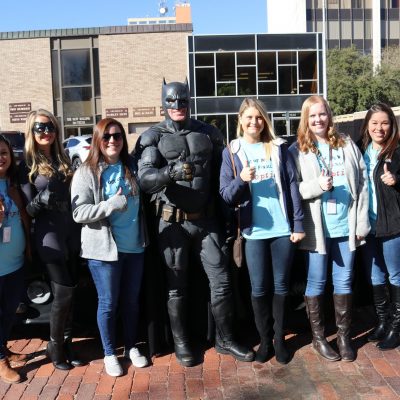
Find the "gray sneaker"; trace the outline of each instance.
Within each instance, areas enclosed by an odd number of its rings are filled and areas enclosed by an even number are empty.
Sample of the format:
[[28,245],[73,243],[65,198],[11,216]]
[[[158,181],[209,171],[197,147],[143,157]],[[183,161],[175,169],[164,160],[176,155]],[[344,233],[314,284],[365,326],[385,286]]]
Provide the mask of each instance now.
[[135,347],[132,347],[129,351],[125,350],[124,357],[130,359],[132,363],[132,365],[136,367],[141,368],[145,367],[149,365],[148,359],[146,357],[140,353],[139,349]]
[[123,375],[123,371],[118,359],[115,355],[109,355],[111,356],[106,356],[104,357],[104,361],[105,369],[108,375],[115,377],[117,377]]

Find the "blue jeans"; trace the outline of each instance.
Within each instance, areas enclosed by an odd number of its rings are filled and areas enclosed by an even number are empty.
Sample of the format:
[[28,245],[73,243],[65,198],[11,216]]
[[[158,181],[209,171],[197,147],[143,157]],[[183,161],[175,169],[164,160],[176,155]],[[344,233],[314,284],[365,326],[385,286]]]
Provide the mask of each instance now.
[[22,298],[25,283],[24,276],[24,268],[19,268],[18,270],[3,276],[0,276],[0,359],[6,358],[5,347],[11,331],[15,316],[16,310]]
[[388,237],[375,237],[373,234],[366,237],[366,244],[362,248],[362,254],[367,274],[367,278],[374,286],[379,285],[386,284],[387,278],[393,286],[400,286],[400,264],[399,260],[400,250],[400,235]]
[[114,355],[116,346],[116,333],[115,335],[117,306],[120,306],[123,325],[124,344],[126,349],[129,349],[135,345],[139,313],[138,300],[143,275],[144,253],[118,253],[118,261],[111,262],[89,259],[88,264],[98,295],[97,321],[99,329],[105,356]]
[[305,296],[316,296],[324,293],[327,279],[328,265],[328,260],[332,261],[332,281],[335,294],[350,294],[352,291],[352,282],[354,258],[355,252],[350,251],[348,237],[341,237],[337,238],[326,238],[326,246],[327,254],[320,254],[316,252],[307,251],[307,263],[308,269],[307,284]]
[[265,296],[268,292],[282,295],[286,295],[288,292],[290,272],[294,251],[294,246],[289,236],[266,239],[250,240],[245,240],[245,254],[250,278],[253,297]]

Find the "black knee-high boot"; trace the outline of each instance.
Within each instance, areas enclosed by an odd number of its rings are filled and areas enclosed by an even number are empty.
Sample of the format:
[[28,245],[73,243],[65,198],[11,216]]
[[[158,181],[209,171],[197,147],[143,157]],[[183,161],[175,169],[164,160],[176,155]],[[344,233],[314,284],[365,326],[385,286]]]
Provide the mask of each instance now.
[[385,336],[388,330],[389,326],[389,307],[390,303],[389,296],[386,284],[381,285],[372,285],[373,295],[373,300],[376,313],[378,319],[378,323],[376,327],[371,331],[367,338],[368,341],[373,342],[381,341]]
[[393,307],[394,308],[391,323],[388,331],[386,335],[382,341],[378,342],[377,347],[382,350],[389,350],[394,349],[400,345],[400,287],[398,286],[391,285],[391,291]]
[[272,300],[270,295],[265,295],[257,297],[252,296],[251,298],[255,321],[256,327],[260,337],[260,344],[255,357],[255,361],[263,363],[269,360],[274,354],[273,341],[272,343],[273,333],[272,304]]
[[54,366],[58,369],[67,370],[72,368],[71,364],[67,361],[64,346],[64,337],[65,325],[71,306],[73,297],[74,287],[64,286],[52,281],[51,285],[54,297],[50,315],[50,340],[48,344],[46,353],[51,360]]
[[286,346],[285,341],[284,326],[285,312],[287,296],[285,295],[274,294],[273,299],[273,303],[272,307],[274,322],[273,328],[274,332],[274,342],[275,356],[277,361],[282,364],[287,364],[290,360],[290,354]]
[[79,359],[76,355],[73,349],[72,341],[73,335],[73,304],[72,304],[66,320],[64,334],[64,350],[66,357],[70,364],[74,366],[74,367],[81,366],[85,365],[85,362]]

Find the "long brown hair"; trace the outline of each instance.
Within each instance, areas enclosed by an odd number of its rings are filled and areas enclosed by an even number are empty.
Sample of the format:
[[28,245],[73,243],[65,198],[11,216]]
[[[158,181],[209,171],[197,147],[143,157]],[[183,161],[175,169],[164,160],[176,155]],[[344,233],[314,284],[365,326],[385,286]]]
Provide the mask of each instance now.
[[51,146],[51,155],[58,165],[58,172],[61,172],[65,176],[66,180],[72,177],[73,172],[72,171],[70,161],[68,157],[65,153],[64,149],[61,143],[60,132],[60,127],[58,121],[52,113],[44,109],[38,109],[38,110],[30,112],[26,121],[25,140],[25,161],[30,171],[28,176],[31,183],[33,182],[33,177],[38,174],[50,177],[56,173],[55,167],[39,149],[34,138],[33,126],[37,117],[42,116],[46,117],[51,121],[55,128],[55,139]]
[[382,112],[386,113],[389,119],[390,123],[390,127],[391,131],[388,137],[384,143],[378,155],[378,159],[388,159],[392,158],[394,150],[396,149],[399,143],[399,131],[397,122],[394,114],[390,106],[384,103],[376,103],[369,109],[366,115],[360,131],[362,136],[362,146],[365,151],[372,140],[369,134],[368,129],[369,122],[374,114],[378,112]]
[[119,127],[122,135],[123,145],[119,155],[119,158],[124,168],[125,173],[125,177],[129,182],[131,186],[133,195],[138,193],[138,186],[135,178],[132,174],[129,167],[132,163],[132,159],[128,151],[128,145],[124,128],[120,122],[112,118],[103,118],[95,126],[90,149],[89,153],[84,165],[87,165],[100,179],[99,172],[99,162],[105,160],[101,151],[101,144],[103,139],[103,135],[111,125],[115,125]]
[[314,95],[307,98],[303,103],[301,111],[301,116],[299,126],[297,132],[297,138],[298,146],[300,151],[306,153],[309,151],[316,153],[317,149],[314,143],[314,139],[309,127],[309,118],[310,108],[314,105],[319,103],[324,105],[328,118],[328,125],[327,138],[329,145],[336,149],[345,145],[345,142],[342,136],[337,132],[333,122],[333,118],[332,111],[327,102],[323,97]]
[[11,143],[10,142],[6,137],[1,134],[0,135],[0,143],[4,143],[7,147],[10,155],[10,165],[6,172],[6,176],[8,179],[11,185],[13,186],[17,184],[17,167]]

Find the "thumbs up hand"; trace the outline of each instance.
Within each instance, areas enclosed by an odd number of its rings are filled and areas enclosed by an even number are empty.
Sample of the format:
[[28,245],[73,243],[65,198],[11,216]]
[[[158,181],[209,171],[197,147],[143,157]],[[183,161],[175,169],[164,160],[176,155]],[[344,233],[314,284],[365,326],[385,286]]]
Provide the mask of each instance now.
[[248,161],[245,161],[242,171],[240,173],[240,178],[245,182],[251,182],[255,177],[255,167],[253,166],[249,166]]
[[388,164],[390,165],[388,161],[385,161],[384,164],[383,168],[384,172],[380,177],[382,181],[385,185],[392,186],[394,186],[396,183],[396,177],[389,171]]
[[326,191],[330,191],[332,189],[333,185],[333,181],[332,177],[328,175],[324,169],[322,169],[321,174],[318,179],[319,184],[322,190]]

